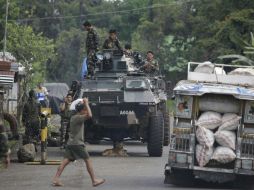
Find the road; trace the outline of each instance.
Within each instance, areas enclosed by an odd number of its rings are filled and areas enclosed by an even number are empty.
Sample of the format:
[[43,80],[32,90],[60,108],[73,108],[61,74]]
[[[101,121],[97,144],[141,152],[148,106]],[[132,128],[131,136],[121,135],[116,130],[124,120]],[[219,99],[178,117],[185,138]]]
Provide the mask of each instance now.
[[[84,164],[80,161],[70,164],[65,170],[61,178],[64,185],[64,187],[51,187],[51,180],[56,171],[57,166],[47,165],[41,166],[27,165],[20,163],[12,163],[11,167],[7,170],[0,171],[0,190],[31,190],[29,189],[44,190],[58,189],[67,190],[74,190],[83,189],[88,190],[92,189],[115,190],[175,190],[185,189],[192,190],[197,189],[201,190],[203,189],[207,190],[214,189],[232,189],[229,187],[215,187],[215,185],[198,183],[197,187],[182,188],[184,187],[176,187],[172,185],[166,185],[163,183],[164,179],[164,166],[167,161],[167,157],[168,147],[164,148],[163,156],[158,158],[148,157],[146,147],[144,144],[133,142],[128,142],[125,148],[127,149],[129,156],[124,158],[118,157],[110,158],[101,156],[101,152],[106,149],[111,147],[109,143],[106,142],[101,145],[88,145],[87,147],[90,153],[93,163],[96,175],[106,179],[106,183],[98,187],[92,187],[88,174],[85,169]],[[49,148],[48,155],[48,160],[58,159],[62,159],[63,151],[58,148]]]

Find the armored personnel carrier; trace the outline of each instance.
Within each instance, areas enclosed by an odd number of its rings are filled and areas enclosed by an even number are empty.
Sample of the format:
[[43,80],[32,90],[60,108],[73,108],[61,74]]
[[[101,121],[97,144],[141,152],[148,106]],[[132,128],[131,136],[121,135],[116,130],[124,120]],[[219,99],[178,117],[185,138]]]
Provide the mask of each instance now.
[[106,138],[112,140],[114,143],[126,140],[139,140],[147,143],[148,152],[149,156],[162,156],[163,145],[168,145],[169,141],[169,116],[167,113],[166,103],[167,97],[165,91],[165,83],[161,76],[150,76],[148,77],[137,68],[138,62],[136,58],[139,56],[129,57],[125,56],[120,50],[104,50],[97,63],[94,75],[91,79],[86,79],[79,84],[78,86],[76,81],[72,89],[76,94],[75,98],[79,98],[88,97],[93,114],[92,120],[87,123],[85,134],[87,142],[95,142]]

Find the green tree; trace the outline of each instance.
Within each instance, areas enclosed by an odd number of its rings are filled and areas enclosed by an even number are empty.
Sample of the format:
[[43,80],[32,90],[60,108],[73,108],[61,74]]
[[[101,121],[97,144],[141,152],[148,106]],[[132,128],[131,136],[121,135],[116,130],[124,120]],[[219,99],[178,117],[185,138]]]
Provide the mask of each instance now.
[[75,80],[80,79],[81,67],[82,60],[85,56],[85,32],[81,31],[77,29],[74,28],[69,31],[62,31],[56,41],[56,52],[57,56],[53,59],[51,61],[48,67],[48,77],[50,80],[57,81],[61,81],[70,82],[71,80]]
[[53,41],[43,37],[41,33],[37,34],[34,33],[32,27],[28,26],[21,26],[13,23],[9,23],[8,26],[7,49],[10,52],[15,56],[18,61],[26,65],[31,67],[31,72],[32,76],[31,78],[33,83],[40,82],[44,81],[46,74],[46,63],[48,59],[54,57],[54,48]]

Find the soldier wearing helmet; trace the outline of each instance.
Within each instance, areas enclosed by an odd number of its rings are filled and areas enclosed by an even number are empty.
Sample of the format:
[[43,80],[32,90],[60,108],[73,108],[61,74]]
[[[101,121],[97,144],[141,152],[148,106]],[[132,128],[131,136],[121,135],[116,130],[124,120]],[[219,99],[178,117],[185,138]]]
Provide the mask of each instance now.
[[115,29],[111,29],[109,32],[109,37],[105,40],[103,45],[103,49],[115,49],[122,50],[122,48],[120,44],[120,42],[117,37],[117,33]]
[[36,97],[35,91],[34,90],[30,90],[29,93],[29,97],[27,101],[24,106],[22,118],[22,120],[25,126],[25,135],[27,142],[25,143],[35,143],[38,141],[39,137],[40,126],[41,124],[40,120],[41,106]]

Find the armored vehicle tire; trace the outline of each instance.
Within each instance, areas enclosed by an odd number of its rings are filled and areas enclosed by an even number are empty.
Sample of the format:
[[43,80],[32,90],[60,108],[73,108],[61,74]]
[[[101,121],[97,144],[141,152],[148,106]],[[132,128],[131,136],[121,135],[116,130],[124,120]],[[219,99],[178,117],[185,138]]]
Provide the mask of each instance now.
[[168,112],[166,112],[162,115],[164,115],[164,141],[163,145],[166,146],[170,145],[169,144],[170,138],[170,117]]
[[10,127],[10,129],[12,133],[12,138],[13,138],[17,139],[18,137],[18,123],[16,118],[14,118],[16,117],[8,113],[3,113],[4,120],[7,121]]
[[171,184],[179,186],[186,187],[193,186],[195,183],[195,179],[193,174],[192,171],[181,169],[172,169],[169,175],[169,173],[168,173],[165,178],[165,182],[163,183],[170,184]]
[[149,156],[157,157],[161,157],[163,152],[164,126],[164,120],[163,115],[161,111],[157,111],[157,114],[153,113],[150,117],[149,129],[148,134],[148,140],[147,147]]

